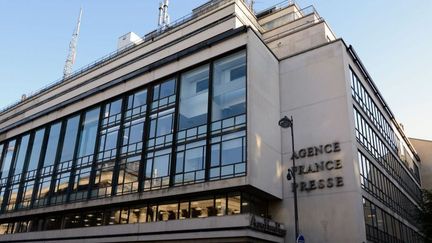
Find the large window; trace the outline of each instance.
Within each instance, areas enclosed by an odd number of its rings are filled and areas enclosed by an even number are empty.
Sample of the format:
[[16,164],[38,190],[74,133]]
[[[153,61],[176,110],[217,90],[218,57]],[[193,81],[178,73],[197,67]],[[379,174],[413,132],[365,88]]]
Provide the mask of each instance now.
[[103,117],[98,138],[99,140],[99,146],[96,166],[95,171],[95,177],[93,182],[91,196],[94,197],[105,197],[111,195],[112,191],[113,174],[117,156],[118,149],[117,151],[120,130],[122,115],[122,99],[118,99],[105,105],[103,111]]
[[181,78],[180,104],[179,119],[179,130],[185,130],[190,128],[199,126],[207,123],[208,96],[209,74],[209,68],[207,64],[205,66],[198,68],[183,74]]
[[100,110],[99,106],[85,113],[82,125],[80,134],[78,156],[74,170],[75,170],[73,181],[73,186],[70,198],[71,201],[87,199],[87,196],[91,170],[94,157],[98,128],[99,122]]
[[409,227],[402,222],[395,218],[385,211],[378,207],[373,203],[363,197],[364,219],[365,219],[366,231],[367,240],[373,242],[387,242],[410,243],[420,243],[424,241],[420,235],[413,229]]
[[51,204],[57,204],[66,202],[68,189],[73,160],[76,148],[77,139],[79,127],[80,116],[75,116],[68,119],[66,123],[65,135],[64,137],[62,150],[59,165],[57,166],[54,187],[53,195],[51,199]]
[[[55,215],[39,215],[22,220],[13,221],[6,223],[0,225],[0,234],[7,234],[58,229],[64,229],[92,227],[96,227],[105,225],[128,224],[142,223],[160,221],[182,220],[192,218],[203,218],[254,212],[267,212],[267,204],[257,203],[247,198],[254,198],[258,201],[265,201],[254,195],[253,197],[247,193],[234,192],[232,193],[223,193],[215,195],[209,195],[197,196],[190,198],[175,199],[167,201],[140,202],[139,204],[134,204],[121,207],[102,207],[85,211],[72,211],[64,213],[61,212]],[[260,215],[265,218],[269,216],[265,213]]]
[[[108,197],[207,181],[246,175],[246,51],[240,51],[221,58],[216,58],[191,69],[176,73],[164,79],[110,99],[15,137],[1,142],[0,147],[0,197],[2,209],[12,210],[61,204],[83,200]],[[156,220],[175,217],[181,219],[196,213],[184,204],[180,203],[181,212],[172,215],[169,202],[163,210],[149,205],[146,217]],[[32,229],[45,226],[35,222],[26,226],[28,222],[21,222],[22,227]],[[53,218],[55,223],[48,224],[48,228],[58,227],[58,219]],[[216,212],[207,212],[207,214],[221,213],[216,206]],[[98,223],[90,217],[89,222]],[[73,220],[66,224],[74,225]],[[118,223],[123,219],[119,216]],[[122,214],[120,210],[116,217]]]
[[47,147],[44,155],[45,155],[44,159],[43,166],[40,176],[38,180],[38,189],[34,205],[35,207],[46,206],[49,195],[52,176],[55,160],[57,154],[57,150],[59,143],[60,134],[61,128],[61,122],[51,125],[49,131],[49,135],[47,143]]
[[214,67],[213,80],[213,96],[212,117],[212,121],[222,120],[242,114],[244,114],[246,110],[246,52],[241,52],[224,58],[215,62]]
[[8,198],[6,198],[6,210],[11,211],[15,209],[16,202],[18,195],[19,188],[24,166],[28,148],[29,143],[30,135],[26,135],[22,137],[18,147],[17,148],[17,153],[15,161],[11,165],[11,178],[10,185],[8,185]]
[[44,137],[45,133],[45,129],[41,129],[34,132],[33,144],[30,155],[27,168],[25,173],[23,174],[24,178],[24,182],[21,186],[22,188],[21,197],[18,201],[18,209],[27,208],[30,206],[31,201],[33,193],[35,182],[35,178],[37,170],[41,155],[41,151]]
[[367,192],[372,195],[379,200],[385,205],[392,209],[400,215],[409,221],[412,225],[418,226],[417,220],[420,214],[420,208],[407,197],[403,191],[396,185],[376,166],[362,153],[359,150],[358,154],[359,166],[361,178],[361,184],[363,189]]

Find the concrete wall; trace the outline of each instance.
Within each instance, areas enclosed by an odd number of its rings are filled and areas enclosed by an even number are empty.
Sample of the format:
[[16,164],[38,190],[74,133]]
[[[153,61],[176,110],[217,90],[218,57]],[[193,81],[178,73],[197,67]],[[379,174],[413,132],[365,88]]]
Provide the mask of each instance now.
[[[281,117],[285,115],[293,116],[294,122],[295,147],[297,151],[304,148],[338,142],[340,146],[340,151],[332,153],[296,159],[297,166],[301,165],[307,167],[316,163],[340,160],[341,168],[299,175],[297,173],[297,182],[299,186],[298,198],[300,221],[300,232],[305,235],[307,242],[321,243],[326,242],[366,242],[361,199],[361,192],[357,166],[352,114],[351,96],[349,92],[345,48],[343,42],[339,41],[281,61],[280,70]],[[294,237],[294,226],[292,182],[283,179],[283,201],[275,203],[270,207],[273,218],[277,221],[283,222],[289,230],[285,242],[291,242]],[[287,175],[287,169],[292,166],[291,134],[289,129],[282,129],[283,177]],[[310,181],[315,181],[317,189],[311,190],[301,190],[301,183],[307,183],[307,188],[313,188]],[[343,185],[337,186],[336,177],[343,177]],[[319,189],[319,180],[326,180],[325,188]],[[327,187],[329,177],[335,182],[331,188]]]
[[282,59],[292,55],[326,43],[330,40],[335,38],[327,38],[328,31],[327,30],[326,24],[324,21],[320,21],[311,25],[307,24],[304,26],[300,26],[299,29],[295,29],[291,32],[278,34],[273,36],[266,39],[267,44],[280,59]]
[[420,171],[422,186],[422,188],[429,190],[432,190],[432,141],[413,138],[410,138],[410,140],[419,155],[421,160],[420,167]]
[[[282,243],[284,238],[277,236],[268,234],[253,230],[249,228],[251,219],[251,215],[247,214],[237,215],[178,220],[158,222],[130,224],[84,228],[25,233],[1,236],[0,242],[20,241],[35,242],[65,242],[70,243],[74,242],[78,243],[85,242],[133,242],[178,241],[182,242],[188,240],[196,242],[276,242]],[[250,240],[231,241],[230,238],[245,238]]]
[[282,198],[281,169],[281,144],[280,132],[278,124],[280,110],[279,89],[279,66],[278,61],[258,37],[251,32],[248,36],[248,71],[247,75],[248,79],[247,92],[247,125],[248,129],[247,134],[248,152],[248,182],[253,185],[277,197]]

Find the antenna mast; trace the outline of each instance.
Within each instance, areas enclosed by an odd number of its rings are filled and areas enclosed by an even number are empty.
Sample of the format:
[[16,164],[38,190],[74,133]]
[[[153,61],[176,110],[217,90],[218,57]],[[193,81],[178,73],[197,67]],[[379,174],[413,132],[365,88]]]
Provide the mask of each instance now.
[[170,18],[168,14],[168,10],[169,0],[163,0],[163,2],[160,2],[159,11],[159,17],[158,24],[160,28],[166,28],[170,23]]
[[72,38],[69,45],[69,53],[65,63],[63,79],[69,77],[72,73],[72,68],[75,62],[76,54],[76,50],[80,29],[81,20],[82,14],[82,8],[80,8],[79,19],[78,17],[77,25],[73,33]]

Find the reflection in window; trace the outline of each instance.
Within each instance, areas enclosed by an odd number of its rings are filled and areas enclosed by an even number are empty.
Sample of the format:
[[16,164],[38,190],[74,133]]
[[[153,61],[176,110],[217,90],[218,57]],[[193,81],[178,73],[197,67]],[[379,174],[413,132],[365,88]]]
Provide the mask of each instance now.
[[86,112],[83,124],[82,125],[82,130],[80,138],[79,147],[78,157],[80,158],[86,156],[93,155],[95,146],[99,116],[100,108],[96,108],[87,112]]
[[246,52],[241,52],[230,56],[229,56],[215,62],[214,66],[213,81],[213,93],[212,116],[212,121],[217,121],[242,114],[246,112]]
[[150,128],[150,137],[148,143],[148,148],[151,149],[162,147],[166,146],[171,145],[173,137],[172,133],[173,131],[173,122],[174,108],[156,113],[150,116],[151,121]]
[[209,67],[210,66],[206,65],[183,74],[181,78],[180,104],[179,117],[179,130],[183,130],[202,125],[207,123],[208,95]]
[[[14,171],[14,175],[18,175],[22,173],[23,171],[25,160],[29,143],[30,135],[25,135],[25,136],[21,138],[21,141],[19,146],[17,158],[15,162]],[[20,180],[19,179],[21,178],[13,178],[15,182],[16,179]]]
[[13,140],[9,141],[7,148],[5,152],[5,156],[3,160],[3,162],[1,166],[1,178],[7,178],[9,174],[10,168],[12,163],[13,155],[15,150],[16,140]]
[[35,183],[35,179],[37,170],[41,156],[41,152],[43,141],[45,134],[45,128],[43,128],[38,130],[34,133],[33,144],[31,148],[30,156],[28,164],[27,170],[24,176],[25,180],[22,186],[22,193],[21,197],[18,201],[18,209],[28,208],[30,205],[34,189]]
[[176,169],[175,184],[181,184],[191,182],[196,182],[203,181],[205,176],[205,159],[206,141],[202,140],[197,142],[184,145],[177,146]]
[[11,166],[12,173],[11,174],[13,175],[12,180],[12,184],[8,189],[9,192],[8,197],[6,200],[6,210],[9,211],[14,210],[18,194],[19,186],[20,181],[22,172],[24,166],[25,160],[27,154],[27,150],[29,142],[30,135],[25,135],[27,136],[22,137],[18,147],[17,148],[17,153],[15,161]]
[[32,177],[35,175],[34,170],[36,170],[38,166],[40,158],[42,145],[45,132],[45,129],[41,129],[37,131],[36,130],[34,137],[31,155],[30,154],[30,159],[28,165],[28,170],[27,168],[28,173],[27,178]]
[[216,137],[212,139],[211,153],[211,161],[210,178],[213,179],[244,175],[246,171],[245,163],[246,159],[246,135],[245,131],[238,132],[225,135],[220,137]]
[[[59,142],[61,126],[61,122],[58,123],[53,125],[52,125],[49,131],[49,136],[48,141],[47,148],[45,152],[45,157],[44,161],[43,166],[46,167],[54,165],[55,159],[57,154],[57,150]],[[48,172],[45,169],[44,173]]]
[[69,118],[67,121],[63,146],[60,162],[62,163],[63,162],[70,161],[73,159],[77,137],[79,126],[79,124],[80,116],[74,116],[76,117]]
[[158,189],[170,186],[169,185],[169,175],[170,169],[171,153],[171,149],[148,153],[148,157],[146,165],[145,182],[144,186],[145,190]]
[[[12,140],[8,142],[3,160],[3,162],[1,166],[1,179],[2,177],[0,188],[0,205],[2,205],[5,195],[5,191],[7,190],[6,185],[7,180],[12,163],[14,153],[16,145],[16,140]],[[5,199],[6,202],[9,199]]]
[[153,96],[152,111],[158,109],[166,107],[174,104],[176,100],[175,91],[175,79],[171,79],[169,80],[164,82],[160,84],[154,86],[153,91]]
[[139,181],[139,172],[141,157],[140,155],[138,156],[126,158],[121,160],[119,174],[117,189],[117,195],[125,194],[129,193],[136,192],[138,191]]

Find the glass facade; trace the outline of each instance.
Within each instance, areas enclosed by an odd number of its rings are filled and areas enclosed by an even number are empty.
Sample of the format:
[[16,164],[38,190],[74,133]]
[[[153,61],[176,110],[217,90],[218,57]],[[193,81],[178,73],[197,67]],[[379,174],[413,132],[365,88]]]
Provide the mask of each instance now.
[[410,228],[387,212],[376,205],[367,199],[363,198],[364,219],[366,224],[366,235],[369,242],[379,243],[383,242],[388,243],[420,243],[424,242],[423,238],[417,233],[417,230]]
[[97,209],[63,212],[56,215],[44,216],[34,216],[12,222],[4,223],[0,223],[0,234],[8,234],[28,232],[86,227],[94,227],[107,225],[126,224],[153,222],[175,220],[182,220],[192,218],[204,218],[216,216],[233,215],[257,211],[262,212],[259,216],[268,217],[267,212],[268,207],[267,203],[258,203],[265,201],[254,196],[255,201],[248,200],[252,195],[241,192],[230,192],[198,197],[184,198],[178,200],[164,201],[152,201],[120,207],[102,207]]
[[[365,87],[355,73],[350,69],[352,97],[356,102],[364,113],[368,119],[370,119],[371,123],[384,138],[385,141],[389,144],[389,148],[397,154],[404,163],[408,170],[414,177],[419,184],[420,182],[420,175],[416,167],[412,154],[408,150],[408,146],[405,141],[399,139],[394,130],[372,98]],[[407,161],[410,160],[410,163]]]
[[[0,143],[1,152],[0,197],[2,212],[34,208],[159,189],[183,185],[246,175],[246,51],[241,51],[224,57],[210,61],[203,65],[173,75],[165,79],[103,102],[12,139]],[[168,204],[152,213],[152,205],[147,205],[146,217],[156,220],[187,217],[200,217],[217,215],[223,213],[215,209],[199,210],[192,206],[186,207],[180,202],[181,212],[171,213],[173,205]],[[36,227],[53,229],[57,227],[58,218],[53,218]],[[78,223],[72,214],[62,219],[66,225],[84,225],[87,223]],[[122,208],[115,215],[121,223]],[[98,220],[87,218],[91,225],[98,224]],[[138,215],[131,219],[140,222]],[[219,207],[226,208],[226,204]],[[227,211],[222,214],[231,214]]]
[[[417,233],[420,226],[418,220],[421,208],[422,196],[418,171],[415,170],[416,166],[413,156],[405,142],[400,140],[401,135],[393,129],[381,110],[356,74],[350,68],[352,95],[354,102],[353,111],[355,126],[355,135],[359,143],[366,152],[359,149],[358,158],[361,186],[364,192],[364,196],[372,197],[381,203],[384,207],[380,208],[365,197],[363,198],[364,214],[366,229],[367,242],[393,242],[397,243],[410,242],[423,242],[422,237]],[[408,164],[401,153],[410,158],[412,163]],[[406,220],[402,221],[394,217],[396,214]]]

